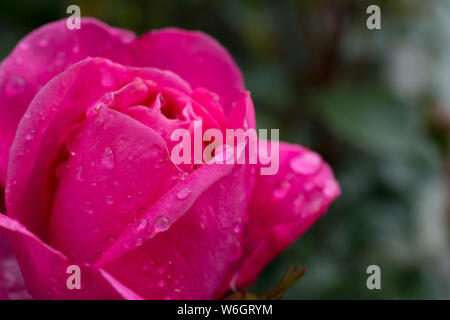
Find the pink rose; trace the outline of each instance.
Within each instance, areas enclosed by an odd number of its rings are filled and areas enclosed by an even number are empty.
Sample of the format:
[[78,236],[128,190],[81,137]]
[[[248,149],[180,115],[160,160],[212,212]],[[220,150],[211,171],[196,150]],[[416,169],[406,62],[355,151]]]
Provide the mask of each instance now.
[[[0,183],[5,186],[6,215],[0,215],[0,228],[10,239],[28,289],[32,296],[39,299],[218,299],[231,288],[243,288],[253,283],[264,266],[306,231],[326,210],[341,191],[328,165],[315,153],[300,146],[281,143],[278,175],[259,175],[258,165],[228,164],[177,165],[170,159],[171,133],[178,128],[192,130],[193,121],[202,121],[203,129],[256,128],[251,97],[245,89],[240,71],[226,50],[214,39],[200,32],[171,29],[150,32],[139,38],[130,32],[113,28],[93,19],[82,19],[81,30],[68,30],[63,20],[39,28],[21,41],[0,68]],[[81,289],[69,289],[67,268],[70,264],[81,267]],[[11,292],[0,285],[0,297],[11,296]]]

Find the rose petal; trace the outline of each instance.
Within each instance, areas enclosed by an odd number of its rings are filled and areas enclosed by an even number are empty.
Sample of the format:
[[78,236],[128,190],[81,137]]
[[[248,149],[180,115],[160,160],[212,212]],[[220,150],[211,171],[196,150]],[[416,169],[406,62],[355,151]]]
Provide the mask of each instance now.
[[0,69],[0,185],[5,185],[9,149],[12,143],[17,126],[26,109],[39,89],[51,79],[69,66],[90,56],[108,58],[128,66],[130,62],[128,44],[136,38],[131,31],[113,28],[95,19],[89,18],[82,18],[81,29],[68,30],[65,19],[48,24],[34,31],[19,42],[14,50],[2,63]]
[[[111,75],[114,70],[113,63],[104,59],[88,59],[75,65],[51,80],[37,95],[31,104],[26,114],[22,119],[18,127],[15,141],[11,148],[10,164],[8,168],[8,179],[6,187],[6,200],[8,215],[19,220],[30,230],[42,238],[47,239],[47,228],[51,204],[51,200],[57,180],[54,176],[54,163],[58,157],[58,150],[62,147],[64,135],[68,127],[83,118],[87,107],[94,101],[100,98],[104,91],[101,82],[102,77],[106,74]],[[115,87],[119,87],[118,83],[114,83]]]
[[[206,165],[196,170],[184,181],[176,186],[144,214],[142,218],[153,217],[145,225],[149,227],[140,229],[142,219],[129,228],[98,262],[118,279],[147,299],[211,299],[219,287],[228,268],[233,261],[240,259],[242,252],[241,237],[249,200],[252,181],[247,166],[236,165],[231,173],[215,182],[228,171],[228,165]],[[192,190],[190,194],[187,190]]]
[[[139,77],[146,79],[154,79],[160,86],[170,86],[189,92],[189,86],[173,73],[161,71],[156,69],[127,68],[102,58],[89,58],[72,66],[49,82],[36,96],[19,125],[14,143],[11,149],[10,162],[8,170],[7,192],[6,200],[8,215],[21,221],[33,232],[42,238],[47,240],[47,229],[51,207],[52,198],[58,182],[55,175],[56,165],[63,160],[60,153],[71,126],[83,120],[87,109],[107,92],[113,92],[118,90]],[[103,81],[107,77],[107,82]]]
[[[0,134],[0,186],[5,184],[9,150],[19,121],[37,91],[53,77],[64,70],[69,66],[90,56],[107,58],[122,64],[146,67],[152,66],[173,71],[185,78],[189,83],[196,87],[204,87],[218,94],[224,103],[226,114],[230,114],[235,107],[240,95],[245,91],[241,73],[228,52],[213,38],[203,33],[171,28],[150,32],[137,40],[132,32],[111,27],[93,18],[83,18],[81,22],[82,28],[69,30],[64,19],[44,26],[36,30],[20,41],[10,56],[3,61],[0,67]],[[248,119],[249,125],[253,128],[254,116]],[[103,82],[108,83],[108,78],[104,77]]]
[[17,221],[0,214],[0,230],[6,232],[13,243],[18,261],[22,269],[27,286],[31,294],[38,299],[139,299],[140,297],[111,277],[97,268],[87,265],[80,265],[81,289],[74,289],[70,290],[67,285],[67,281],[71,273],[67,273],[68,266],[73,265],[63,254],[48,246],[38,238],[27,230],[24,226]]
[[150,128],[117,111],[104,107],[99,110],[97,116],[88,120],[70,151],[73,155],[64,165],[66,169],[60,181],[54,198],[50,229],[50,244],[63,252],[74,261],[94,261],[122,232],[128,224],[134,222],[141,209],[148,207],[171,187],[182,174],[169,159],[165,143],[161,137]]
[[300,146],[280,143],[280,163],[278,175],[260,175],[257,180],[249,210],[250,216],[244,240],[244,257],[239,268],[226,282],[231,287],[243,288],[253,283],[261,271],[268,263],[312,226],[317,219],[324,213],[330,204],[340,193],[340,187],[334,178],[330,167],[315,153]]
[[[156,202],[148,209],[141,213],[139,219],[129,226],[102,256],[96,264],[102,265],[112,260],[116,259],[128,251],[137,249],[141,245],[161,232],[165,231],[181,217],[185,214],[198,198],[216,182],[232,172],[234,165],[222,165],[214,164],[203,166],[188,176],[185,180],[180,182],[167,192]],[[161,226],[161,222],[164,222],[164,227]]]
[[131,44],[137,66],[150,66],[173,71],[179,75],[189,83],[193,88],[200,87],[206,88],[218,94],[224,103],[225,114],[229,114],[233,103],[241,92],[245,91],[241,72],[227,51],[213,38],[201,32],[184,30],[173,28],[169,28],[156,31],[152,31],[144,35]]
[[256,129],[256,123],[253,102],[250,95],[250,92],[246,91],[241,93],[237,98],[235,102],[236,106],[232,109],[229,115],[229,119],[228,123],[227,128],[234,129],[242,128],[247,129]]
[[14,252],[9,240],[2,230],[0,233],[0,300],[25,300],[31,298],[29,294],[22,276],[21,272],[14,254]]

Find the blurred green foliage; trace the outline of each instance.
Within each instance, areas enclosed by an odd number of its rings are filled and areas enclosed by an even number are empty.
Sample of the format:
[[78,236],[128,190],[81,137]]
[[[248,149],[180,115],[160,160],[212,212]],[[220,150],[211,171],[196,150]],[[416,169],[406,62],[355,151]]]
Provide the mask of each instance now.
[[[265,128],[280,128],[281,139],[307,146],[319,152],[333,167],[344,192],[326,214],[305,236],[287,250],[266,269],[251,291],[261,293],[273,287],[288,265],[298,263],[309,271],[287,295],[288,299],[343,298],[383,299],[390,298],[450,298],[450,246],[449,242],[450,190],[450,2],[410,0],[383,1],[349,0],[250,0],[246,1],[166,0],[156,1],[136,0],[67,1],[47,0],[34,1],[16,0],[0,0],[0,58],[5,57],[21,37],[45,23],[66,17],[66,7],[71,4],[80,5],[83,16],[94,16],[113,26],[131,29],[140,35],[151,29],[173,26],[204,31],[212,35],[228,48],[242,69],[256,107],[258,126]],[[382,289],[370,291],[366,286],[366,268],[372,264],[380,265],[382,273]],[[366,7],[375,3],[381,7],[382,30],[366,29]]]

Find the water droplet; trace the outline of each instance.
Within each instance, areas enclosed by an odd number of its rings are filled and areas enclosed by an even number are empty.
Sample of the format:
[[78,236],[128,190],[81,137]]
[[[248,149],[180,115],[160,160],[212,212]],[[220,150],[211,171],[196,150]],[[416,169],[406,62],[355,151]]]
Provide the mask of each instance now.
[[177,195],[177,199],[182,200],[187,198],[191,192],[192,191],[188,188],[184,188],[178,192]]
[[142,238],[138,238],[135,243],[135,244],[137,247],[141,246],[143,242]]
[[8,82],[5,89],[6,93],[10,96],[14,96],[20,93],[24,90],[25,84],[26,83],[24,79],[21,77],[11,77]]
[[148,223],[146,219],[142,218],[144,219],[141,219],[139,224],[137,228],[137,231],[141,231],[145,229],[146,228]]
[[81,167],[80,165],[77,169],[76,175],[76,179],[81,182],[84,181],[84,173],[82,165]]
[[114,243],[115,242],[117,238],[115,236],[112,236],[108,237],[108,242],[110,243]]
[[321,208],[323,204],[324,200],[322,195],[321,195],[319,191],[317,194],[313,196],[313,198],[309,201],[307,206],[306,206],[304,211],[302,213],[302,217],[306,217],[318,213]]
[[92,214],[94,212],[93,207],[93,203],[90,201],[86,201],[83,207],[83,211],[88,214]]
[[38,41],[38,45],[41,47],[45,47],[49,45],[49,39],[46,37],[43,38]]
[[165,231],[169,228],[170,224],[170,223],[167,217],[163,216],[159,216],[155,221],[155,229],[160,232]]
[[164,280],[160,280],[158,283],[158,287],[160,287],[161,288],[165,286],[165,281]]
[[204,223],[200,223],[200,226],[202,230],[205,230],[205,224]]
[[121,39],[121,40],[124,44],[128,44],[132,42],[135,38],[134,34],[132,33],[126,33],[122,35],[120,39]]
[[141,271],[146,272],[147,272],[152,269],[152,268],[154,264],[155,263],[151,260],[147,262],[142,265],[141,270]]
[[65,64],[66,60],[66,56],[65,52],[62,51],[60,52],[56,55],[55,62],[55,64],[58,66],[63,66]]
[[312,191],[310,190],[314,189],[315,185],[312,181],[307,181],[309,182],[305,183],[304,187],[305,191]]
[[180,178],[181,180],[185,180],[188,176],[189,174],[186,172],[184,172],[180,174]]
[[219,146],[217,146],[214,150],[215,154],[213,158],[208,161],[209,164],[216,163],[222,164],[225,163],[231,163],[233,160],[235,151],[233,147],[227,144]]
[[168,292],[164,298],[166,300],[175,300],[180,299],[180,295],[181,291],[179,288],[174,288],[172,292]]
[[276,187],[273,192],[273,196],[274,200],[281,200],[285,198],[289,192],[290,188],[290,184],[288,181],[284,181]]
[[333,180],[328,180],[325,184],[323,191],[325,196],[328,197],[332,197],[336,195],[339,191],[339,187],[337,183]]
[[29,45],[26,43],[21,43],[19,46],[21,50],[26,51],[29,49]]
[[106,202],[109,206],[110,205],[114,204],[114,200],[112,196],[110,195],[109,194],[106,198]]
[[322,161],[319,155],[313,152],[306,152],[294,158],[290,162],[290,166],[293,171],[299,174],[306,175],[310,175],[316,172],[322,165]]
[[104,167],[110,170],[114,168],[115,164],[115,161],[113,152],[110,147],[106,147],[103,154],[102,159],[102,163]]
[[29,141],[33,139],[34,139],[36,131],[34,129],[30,129],[27,133],[25,139]]
[[159,267],[157,270],[157,274],[160,275],[164,274],[165,273],[165,269],[163,267]]
[[115,82],[115,75],[110,71],[106,69],[105,69],[101,71],[101,84],[106,87],[110,87],[114,86]]
[[45,121],[47,117],[45,113],[41,111],[39,112],[38,113],[38,114],[40,118],[41,121]]
[[299,194],[296,198],[293,203],[294,207],[294,211],[295,213],[299,213],[303,207],[304,200],[304,196],[303,194]]

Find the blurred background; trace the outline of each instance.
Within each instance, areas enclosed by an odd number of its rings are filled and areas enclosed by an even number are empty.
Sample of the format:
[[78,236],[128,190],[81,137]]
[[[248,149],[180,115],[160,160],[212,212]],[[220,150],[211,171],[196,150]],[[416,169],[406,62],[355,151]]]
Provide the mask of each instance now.
[[[0,0],[0,59],[5,58],[23,36],[45,23],[67,17],[66,8],[71,4],[80,5],[82,16],[94,16],[113,26],[127,28],[141,35],[149,30],[169,26],[202,30],[217,38],[231,53],[243,71],[247,88],[252,92],[259,128],[280,128],[280,139],[304,145],[317,151],[332,165],[343,190],[342,195],[312,229],[268,266],[250,292],[261,293],[272,288],[288,266],[297,263],[308,269],[307,275],[288,292],[286,299],[354,298],[367,299],[450,299],[450,0],[406,0],[384,1],[368,0],[256,0],[242,1],[170,0],[152,1],[106,0],[102,1],[14,0]],[[368,30],[366,26],[366,7],[375,3],[381,7],[381,30]],[[367,267],[373,263],[381,267],[381,290],[367,290]]]

